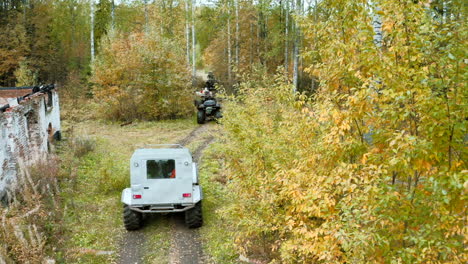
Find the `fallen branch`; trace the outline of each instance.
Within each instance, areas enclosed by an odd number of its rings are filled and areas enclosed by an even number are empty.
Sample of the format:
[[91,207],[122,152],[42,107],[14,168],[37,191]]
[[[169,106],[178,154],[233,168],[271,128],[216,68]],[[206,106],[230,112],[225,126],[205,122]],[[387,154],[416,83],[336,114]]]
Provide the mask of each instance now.
[[31,215],[35,213],[40,209],[40,205],[37,206],[33,209],[29,211],[22,216],[21,217],[21,218],[25,218],[30,216]]

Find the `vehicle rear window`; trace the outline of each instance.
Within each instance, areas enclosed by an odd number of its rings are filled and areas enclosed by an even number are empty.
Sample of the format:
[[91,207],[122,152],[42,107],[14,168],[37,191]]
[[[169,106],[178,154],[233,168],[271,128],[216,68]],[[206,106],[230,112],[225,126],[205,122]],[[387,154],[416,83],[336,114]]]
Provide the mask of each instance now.
[[175,169],[175,160],[169,159],[171,160],[148,160],[146,161],[147,173],[147,179],[166,179],[175,178],[176,174]]

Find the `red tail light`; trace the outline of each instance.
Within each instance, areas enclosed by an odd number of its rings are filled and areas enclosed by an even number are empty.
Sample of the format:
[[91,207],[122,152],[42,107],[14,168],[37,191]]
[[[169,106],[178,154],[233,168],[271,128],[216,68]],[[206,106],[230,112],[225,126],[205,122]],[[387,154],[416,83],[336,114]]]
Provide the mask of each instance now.
[[183,197],[186,198],[190,198],[191,197],[191,193],[183,193]]
[[133,199],[141,199],[142,197],[142,195],[140,194],[135,194],[137,195],[133,195]]

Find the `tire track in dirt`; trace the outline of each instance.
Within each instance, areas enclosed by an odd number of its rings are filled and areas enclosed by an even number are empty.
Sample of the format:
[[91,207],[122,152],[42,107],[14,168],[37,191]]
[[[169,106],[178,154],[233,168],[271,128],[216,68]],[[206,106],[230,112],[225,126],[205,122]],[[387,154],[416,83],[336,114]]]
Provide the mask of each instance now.
[[141,250],[144,246],[146,241],[146,238],[143,230],[137,230],[135,231],[126,231],[123,236],[120,248],[120,257],[118,263],[123,264],[134,264],[139,263],[137,264],[143,263],[143,258]]
[[[199,126],[193,130],[184,138],[178,142],[176,143],[183,146],[187,145],[196,139],[197,135],[198,135],[209,130],[209,126],[207,125],[201,125],[203,126]],[[193,155],[195,154],[193,153],[192,153]]]
[[[173,223],[174,223],[172,231],[173,234],[171,242],[171,248],[169,258],[169,264],[197,264],[206,263],[206,258],[203,253],[200,235],[198,229],[190,229],[185,226],[184,212],[179,214],[173,214],[171,218]],[[208,136],[203,142],[192,154],[195,162],[200,163],[201,157],[204,149],[216,139],[212,136]],[[204,125],[191,136],[193,137],[188,136],[185,144],[192,142],[198,135],[209,130],[208,126]]]
[[[204,260],[201,241],[199,233],[197,229],[189,229],[185,226],[184,215],[183,213],[180,214],[172,214],[170,218],[174,224],[172,230],[173,235],[171,239],[171,248],[169,258],[169,263],[174,264],[193,264],[204,263],[203,258]],[[119,259],[118,264],[142,264],[144,256],[142,251],[144,250],[146,242],[146,236],[144,232],[145,226],[142,229],[124,233],[120,245]],[[202,125],[193,130],[184,138],[176,143],[184,146],[194,141],[196,138],[209,130],[209,125]],[[214,141],[214,137],[211,136],[204,140],[203,144],[196,149],[192,154],[195,162],[199,162],[203,151],[208,145]]]

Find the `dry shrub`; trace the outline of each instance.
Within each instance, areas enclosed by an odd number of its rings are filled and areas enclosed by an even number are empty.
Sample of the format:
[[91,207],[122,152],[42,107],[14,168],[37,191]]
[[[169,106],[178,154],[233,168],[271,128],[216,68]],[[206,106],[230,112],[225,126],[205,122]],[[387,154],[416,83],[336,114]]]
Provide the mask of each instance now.
[[60,177],[60,170],[58,161],[54,159],[50,160],[42,161],[23,170],[19,174],[15,185],[10,189],[8,197],[9,201],[8,207],[0,208],[0,240],[3,246],[0,250],[0,261],[20,263],[43,263],[50,259],[49,255],[52,253],[52,245],[60,245],[60,241],[63,237],[63,229],[61,225],[62,213],[60,202],[57,196],[59,189],[58,180]]
[[84,156],[90,152],[94,151],[96,142],[92,139],[85,137],[75,137],[69,144],[69,148],[73,150],[73,153],[75,157],[80,158]]
[[60,97],[61,105],[61,116],[62,120],[68,120],[76,122],[92,119],[95,113],[95,106],[89,98],[90,92],[89,84],[84,79],[79,72],[73,71],[70,72],[64,85],[59,88]]
[[111,32],[108,38],[103,38],[100,52],[93,65],[93,73],[91,80],[96,101],[102,111],[97,112],[104,118],[110,120],[129,121],[137,119],[149,120],[168,119],[188,116],[193,111],[191,102],[192,94],[190,86],[190,73],[186,65],[182,45],[177,42],[160,35],[157,29],[146,34],[142,33],[123,34],[118,32]]

